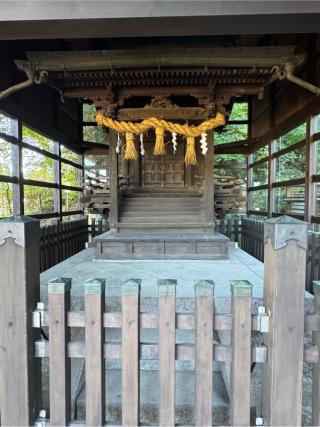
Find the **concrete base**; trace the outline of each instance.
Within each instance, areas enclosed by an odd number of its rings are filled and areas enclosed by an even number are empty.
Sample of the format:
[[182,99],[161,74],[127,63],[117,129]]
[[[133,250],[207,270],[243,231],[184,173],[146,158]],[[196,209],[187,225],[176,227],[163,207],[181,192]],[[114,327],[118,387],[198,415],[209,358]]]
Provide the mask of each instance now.
[[152,260],[204,260],[227,259],[228,255],[228,245],[229,239],[220,233],[199,233],[195,234],[163,233],[152,233],[143,235],[128,232],[114,233],[110,231],[95,238],[95,257],[98,259],[104,259],[115,260],[119,259]]

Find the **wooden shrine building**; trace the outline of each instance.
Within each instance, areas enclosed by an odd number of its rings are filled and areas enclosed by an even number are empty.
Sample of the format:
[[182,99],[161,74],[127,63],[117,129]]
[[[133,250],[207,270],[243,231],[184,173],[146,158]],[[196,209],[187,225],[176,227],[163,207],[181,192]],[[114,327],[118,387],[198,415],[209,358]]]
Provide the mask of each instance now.
[[[103,126],[105,118],[123,127],[119,130],[111,124],[106,130],[106,142],[109,148],[111,182],[110,187],[111,195],[109,221],[111,231],[96,238],[96,253],[98,257],[150,258],[189,259],[224,258],[227,254],[227,237],[214,232],[214,128],[221,129],[227,120],[234,101],[240,97],[249,97],[261,100],[269,86],[287,66],[293,71],[304,62],[305,56],[294,52],[294,46],[248,47],[221,47],[192,43],[187,47],[157,44],[141,47],[75,52],[66,51],[44,52],[26,52],[27,60],[16,60],[16,66],[22,71],[36,70],[37,75],[45,77],[45,83],[60,92],[64,98],[75,98],[94,103]],[[175,123],[177,129],[186,123],[193,129],[211,121],[215,122],[210,128],[198,133],[192,140],[193,147],[192,160],[188,160],[189,141],[186,135],[170,131],[161,123]],[[127,123],[136,124],[149,119],[158,120],[158,125],[132,134],[131,148],[135,151],[128,155]],[[159,129],[161,134],[162,152],[156,153],[155,145]]]

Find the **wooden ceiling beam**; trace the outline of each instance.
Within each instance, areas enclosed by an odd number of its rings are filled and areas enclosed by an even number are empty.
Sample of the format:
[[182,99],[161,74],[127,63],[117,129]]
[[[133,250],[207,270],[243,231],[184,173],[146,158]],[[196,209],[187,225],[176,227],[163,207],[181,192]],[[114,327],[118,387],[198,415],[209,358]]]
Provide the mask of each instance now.
[[[295,46],[274,46],[252,47],[175,47],[151,46],[144,48],[102,51],[77,51],[27,52],[28,61],[33,64],[37,64],[40,70],[45,70],[49,72],[84,70],[128,69],[133,68],[155,67],[157,69],[164,67],[246,67],[271,67],[289,62],[299,66],[305,61],[305,54],[294,55]],[[17,60],[16,63],[19,69],[24,69],[25,61]]]

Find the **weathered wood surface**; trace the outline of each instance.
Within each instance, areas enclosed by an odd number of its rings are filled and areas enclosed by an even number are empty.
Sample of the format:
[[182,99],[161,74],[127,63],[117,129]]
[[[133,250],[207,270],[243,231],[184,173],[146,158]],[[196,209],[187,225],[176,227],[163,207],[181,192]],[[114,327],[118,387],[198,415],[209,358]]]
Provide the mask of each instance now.
[[66,426],[70,416],[70,406],[71,366],[71,362],[68,356],[68,344],[70,340],[70,331],[67,327],[67,312],[70,307],[70,297],[71,279],[62,279],[53,279],[48,284],[48,306],[50,314],[49,321],[50,344],[49,351],[50,392],[50,421],[52,426]]
[[105,303],[105,279],[89,279],[85,284],[85,341],[86,345],[85,364],[86,402],[86,426],[103,426],[105,423],[105,371],[104,348],[105,335],[103,325],[103,318]]
[[175,303],[176,281],[170,279],[158,280],[159,292],[159,374],[160,386],[159,391],[160,395],[159,422],[159,426],[174,426],[175,422],[175,362],[176,358],[175,343],[175,332],[176,328],[175,321]]
[[306,265],[307,231],[307,224],[288,217],[281,217],[273,220],[268,220],[265,224],[265,265],[264,288],[264,303],[267,312],[271,313],[270,320],[269,333],[264,335],[264,342],[268,348],[268,359],[263,368],[262,409],[263,417],[267,425],[282,426],[301,426],[302,395],[303,355],[304,333],[304,300]]
[[252,285],[246,281],[231,281],[233,324],[232,327],[232,351],[231,374],[231,426],[241,426],[245,427],[250,425],[250,378],[251,356],[251,305]]
[[213,299],[213,295],[214,285],[212,281],[202,281],[196,284],[196,345],[195,352],[196,380],[195,421],[197,426],[212,426],[213,389],[214,385],[213,380],[212,366],[213,362],[213,314],[214,310]]
[[122,426],[137,426],[139,423],[139,395],[140,391],[139,384],[140,380],[139,357],[139,298],[140,280],[130,279],[122,287]]
[[34,357],[33,342],[40,338],[39,330],[32,329],[32,311],[40,297],[39,274],[39,222],[26,217],[13,217],[7,220],[0,221],[0,353],[0,402],[1,426],[18,426],[33,425],[40,409],[41,371],[41,364]]

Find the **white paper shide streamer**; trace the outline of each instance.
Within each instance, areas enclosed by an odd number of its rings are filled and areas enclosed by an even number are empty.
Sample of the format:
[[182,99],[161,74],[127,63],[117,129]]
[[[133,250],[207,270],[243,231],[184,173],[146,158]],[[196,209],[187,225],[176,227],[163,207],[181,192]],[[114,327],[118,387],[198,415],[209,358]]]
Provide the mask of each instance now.
[[172,137],[173,151],[175,155],[177,148],[177,133],[173,132],[172,133]]
[[140,152],[141,156],[144,156],[145,152],[143,138],[143,133],[140,133]]
[[117,141],[116,150],[115,150],[118,155],[120,152],[121,144],[121,140],[120,135],[118,132],[118,137]]
[[201,137],[200,141],[202,154],[204,155],[206,154],[208,150],[207,141],[207,133],[201,133]]

